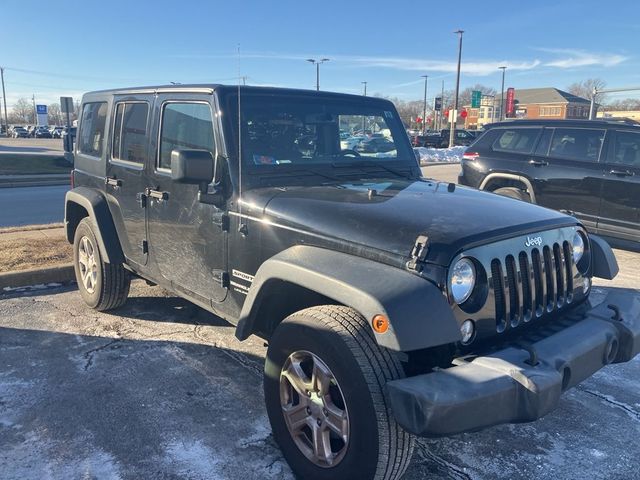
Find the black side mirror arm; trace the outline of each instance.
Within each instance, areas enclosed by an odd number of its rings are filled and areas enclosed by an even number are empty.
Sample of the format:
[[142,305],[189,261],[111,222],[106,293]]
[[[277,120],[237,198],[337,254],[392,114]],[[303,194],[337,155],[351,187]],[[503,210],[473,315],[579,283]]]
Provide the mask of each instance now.
[[215,184],[213,193],[208,192],[208,184],[204,182],[199,185],[198,200],[200,203],[213,205],[220,208],[224,205],[226,198],[224,191],[220,183]]

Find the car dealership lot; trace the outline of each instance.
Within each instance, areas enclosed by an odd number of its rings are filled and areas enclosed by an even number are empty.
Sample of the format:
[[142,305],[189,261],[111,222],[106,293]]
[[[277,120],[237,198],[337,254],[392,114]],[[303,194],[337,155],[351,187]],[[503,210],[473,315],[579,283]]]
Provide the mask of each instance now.
[[[232,479],[291,478],[290,472],[271,436],[263,405],[261,371],[266,348],[258,338],[239,343],[231,326],[183,300],[165,294],[162,289],[134,281],[131,298],[124,307],[108,315],[87,309],[76,290],[62,287],[4,294],[0,300],[0,469],[3,478],[227,478]],[[638,478],[637,459],[640,454],[640,359],[608,368],[566,394],[557,410],[534,424],[492,427],[486,431],[437,440],[420,440],[406,478],[499,479],[552,478]],[[635,273],[640,268],[640,255],[616,251],[623,272],[614,282],[597,281],[593,299],[601,299],[608,288],[624,288],[631,295],[638,295]]]

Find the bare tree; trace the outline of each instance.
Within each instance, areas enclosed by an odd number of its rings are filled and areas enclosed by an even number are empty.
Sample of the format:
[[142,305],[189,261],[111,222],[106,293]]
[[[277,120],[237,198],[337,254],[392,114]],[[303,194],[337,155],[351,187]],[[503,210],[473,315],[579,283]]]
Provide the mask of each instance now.
[[63,116],[61,110],[60,104],[56,103],[53,103],[48,106],[48,113],[49,123],[55,125],[63,125]]
[[640,110],[640,99],[634,98],[625,98],[627,99],[622,99],[611,102],[605,105],[605,109],[609,111],[623,111]]
[[[604,80],[597,78],[590,78],[585,80],[571,84],[567,87],[567,91],[572,94],[590,100],[592,96],[594,89],[602,89],[606,87],[606,83]],[[597,94],[595,98],[595,102],[600,104],[606,101],[606,94]]]
[[32,102],[25,98],[19,98],[16,102],[13,107],[12,113],[15,117],[19,118],[21,122],[31,123],[31,124],[35,123],[35,111],[34,113]]

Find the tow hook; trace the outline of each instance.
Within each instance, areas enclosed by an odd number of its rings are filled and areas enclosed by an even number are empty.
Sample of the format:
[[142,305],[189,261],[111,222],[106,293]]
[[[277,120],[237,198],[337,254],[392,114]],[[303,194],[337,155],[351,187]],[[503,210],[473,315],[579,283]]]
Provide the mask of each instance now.
[[614,314],[612,318],[612,320],[617,321],[623,321],[623,320],[620,314],[620,310],[618,306],[613,304],[608,304],[607,307],[608,308],[614,312]]
[[528,359],[524,361],[531,366],[537,366],[539,363],[536,352],[532,344],[525,342],[521,342],[516,345],[520,348],[530,354]]

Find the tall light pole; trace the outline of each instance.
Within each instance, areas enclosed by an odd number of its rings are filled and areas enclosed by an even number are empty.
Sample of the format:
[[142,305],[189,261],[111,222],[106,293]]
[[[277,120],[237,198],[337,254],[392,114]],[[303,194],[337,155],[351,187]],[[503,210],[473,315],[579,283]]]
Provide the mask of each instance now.
[[315,59],[307,59],[307,61],[311,63],[316,65],[316,90],[318,91],[320,90],[319,77],[319,70],[320,64],[321,64],[330,60],[331,59],[325,58],[323,58],[319,60]]
[[367,96],[367,83],[369,82],[365,81],[360,82],[364,85],[364,96]]
[[500,112],[500,120],[501,122],[504,118],[504,94],[505,76],[506,66],[497,67],[502,70],[502,82],[501,93]]
[[455,134],[455,130],[457,118],[458,104],[461,64],[462,42],[464,30],[459,30],[454,32],[454,33],[459,35],[459,49],[458,53],[457,74],[454,106],[454,110],[451,121],[450,135],[449,142],[449,147],[454,146]]
[[9,132],[8,129],[9,128],[8,123],[7,109],[6,102],[6,96],[4,78],[4,68],[0,66],[0,74],[2,86],[2,90],[4,107],[5,129],[5,133],[8,137]]
[[422,128],[423,136],[425,132],[426,123],[426,119],[427,97],[427,89],[428,75],[423,75],[421,76],[425,79],[424,86],[424,94],[423,109]]

